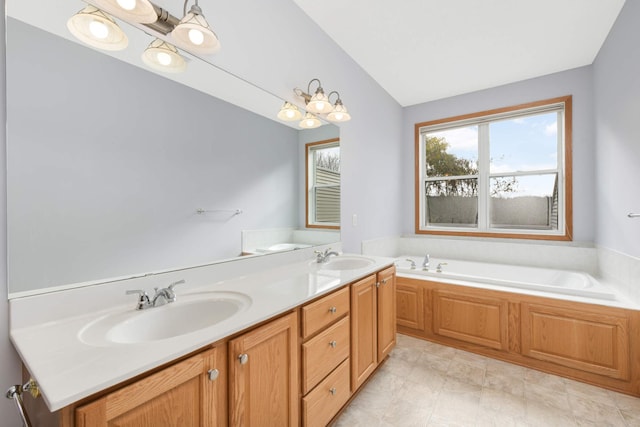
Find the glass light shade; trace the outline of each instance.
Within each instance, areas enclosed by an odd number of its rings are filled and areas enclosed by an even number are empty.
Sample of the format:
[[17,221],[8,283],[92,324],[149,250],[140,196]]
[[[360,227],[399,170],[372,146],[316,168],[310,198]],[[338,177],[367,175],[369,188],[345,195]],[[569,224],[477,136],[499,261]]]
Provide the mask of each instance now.
[[306,106],[307,110],[314,113],[327,113],[331,107],[330,103],[327,96],[324,93],[323,88],[319,87],[311,98]]
[[319,127],[322,123],[321,122],[317,117],[312,114],[308,112],[307,112],[302,120],[300,121],[299,126],[302,128],[307,129],[311,129]]
[[67,28],[77,39],[89,45],[103,50],[116,51],[125,49],[128,45],[128,39],[126,35],[117,24],[114,19],[102,11],[91,5],[89,5],[71,17],[67,22]]
[[342,103],[341,99],[338,99],[333,109],[327,116],[327,120],[334,122],[343,122],[350,121],[351,117],[346,108]]
[[147,0],[93,0],[92,3],[100,9],[126,21],[146,24],[155,22],[158,17],[152,4]]
[[183,17],[178,25],[173,30],[171,34],[177,45],[187,51],[195,53],[208,54],[216,53],[220,48],[220,43],[218,37],[212,30],[202,14],[199,7],[194,5],[189,12]]
[[178,73],[183,72],[186,68],[186,63],[183,57],[178,52],[176,47],[160,39],[156,38],[145,50],[142,55],[143,62],[151,68],[162,72],[173,73]]
[[280,120],[287,121],[294,121],[302,119],[302,114],[298,107],[290,103],[285,101],[284,105],[281,108],[277,115]]

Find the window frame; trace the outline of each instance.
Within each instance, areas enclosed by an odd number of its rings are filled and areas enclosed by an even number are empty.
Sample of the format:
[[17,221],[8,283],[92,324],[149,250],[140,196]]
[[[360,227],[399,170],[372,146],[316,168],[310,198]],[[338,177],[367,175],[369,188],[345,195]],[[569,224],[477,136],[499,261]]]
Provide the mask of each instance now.
[[[573,225],[572,188],[572,95],[538,101],[419,123],[414,124],[415,148],[414,154],[415,166],[415,233],[420,234],[523,239],[571,241]],[[517,171],[506,173],[489,173],[489,144],[481,144],[479,135],[479,167],[482,160],[486,169],[478,171],[478,228],[469,228],[468,226],[450,227],[429,226],[426,222],[426,211],[424,190],[427,179],[425,170],[426,166],[425,138],[422,137],[428,131],[451,129],[472,125],[479,125],[505,119],[531,115],[552,110],[564,105],[563,121],[558,123],[558,134],[563,133],[563,139],[558,148],[558,180],[559,200],[562,207],[558,214],[559,229],[553,231],[529,229],[491,228],[488,205],[490,201],[490,178],[498,176],[511,176],[534,175],[545,171]],[[445,177],[449,179],[456,177]]]
[[312,196],[315,188],[313,182],[315,181],[311,175],[311,172],[315,172],[314,159],[310,154],[317,150],[325,148],[340,147],[340,138],[334,138],[332,139],[324,140],[305,144],[305,227],[310,228],[340,230],[340,223],[317,223],[312,221],[312,214],[314,218],[315,206],[314,202],[315,200]]

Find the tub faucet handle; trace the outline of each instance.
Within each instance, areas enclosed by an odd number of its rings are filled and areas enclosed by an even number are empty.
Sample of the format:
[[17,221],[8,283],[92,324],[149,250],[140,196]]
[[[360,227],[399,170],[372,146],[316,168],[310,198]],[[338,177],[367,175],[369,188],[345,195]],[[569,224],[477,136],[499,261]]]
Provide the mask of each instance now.
[[439,263],[436,268],[436,272],[438,273],[442,273],[442,266],[447,265],[449,264],[445,262],[441,262],[443,263]]
[[410,268],[413,269],[411,270],[416,269],[416,265],[415,261],[409,258],[407,258],[406,261],[410,262]]

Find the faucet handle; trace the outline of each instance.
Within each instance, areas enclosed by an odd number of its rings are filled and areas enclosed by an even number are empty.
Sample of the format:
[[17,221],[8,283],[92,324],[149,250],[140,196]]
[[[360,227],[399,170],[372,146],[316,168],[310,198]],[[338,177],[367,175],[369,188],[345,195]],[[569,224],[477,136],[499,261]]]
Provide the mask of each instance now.
[[170,284],[168,287],[169,290],[173,291],[173,288],[178,285],[180,284],[184,284],[185,282],[185,280],[183,279],[178,281],[177,281]]
[[139,296],[138,301],[136,307],[137,310],[141,310],[149,306],[150,302],[150,300],[148,295],[145,290],[141,290],[137,289],[139,290],[126,290],[125,294],[127,295],[134,294],[138,294]]

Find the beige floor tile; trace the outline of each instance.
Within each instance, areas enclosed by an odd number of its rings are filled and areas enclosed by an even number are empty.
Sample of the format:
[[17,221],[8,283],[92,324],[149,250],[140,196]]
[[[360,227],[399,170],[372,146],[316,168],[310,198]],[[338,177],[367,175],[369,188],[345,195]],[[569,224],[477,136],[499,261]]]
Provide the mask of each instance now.
[[613,392],[555,376],[417,339],[399,335],[397,348],[336,422],[337,427],[534,427],[611,426],[640,427],[640,399]]
[[564,389],[556,390],[525,381],[525,394],[524,396],[527,402],[531,401],[564,411],[571,411],[567,394]]
[[524,387],[525,382],[522,376],[515,376],[508,372],[495,372],[487,370],[484,379],[483,386],[489,389],[506,392],[519,397],[524,397]]
[[625,427],[626,423],[616,406],[608,405],[595,400],[589,399],[579,396],[573,395],[569,395],[569,400],[574,416],[578,420],[582,420],[582,425],[586,422],[592,422],[596,425],[618,427]]
[[485,369],[475,364],[469,363],[460,359],[454,359],[449,366],[447,373],[448,377],[457,379],[471,384],[475,384],[480,386],[483,384],[484,380]]

